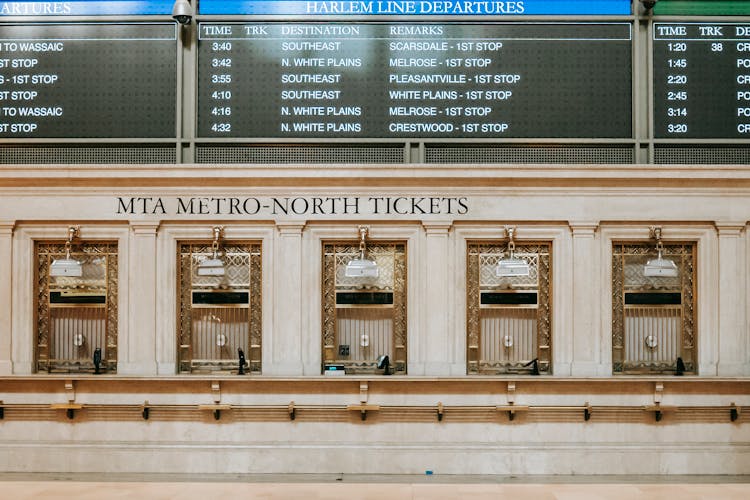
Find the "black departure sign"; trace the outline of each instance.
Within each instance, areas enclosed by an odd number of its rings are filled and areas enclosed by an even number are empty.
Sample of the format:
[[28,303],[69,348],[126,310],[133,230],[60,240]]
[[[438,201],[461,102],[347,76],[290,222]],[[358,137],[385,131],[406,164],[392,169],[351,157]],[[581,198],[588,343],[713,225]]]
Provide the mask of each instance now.
[[0,138],[167,138],[176,136],[176,28],[174,23],[136,24],[37,24],[0,25]]
[[653,59],[654,69],[654,134],[656,138],[750,138],[750,24],[680,23],[654,23],[654,55]]
[[631,25],[627,23],[492,23],[485,24],[285,23],[199,23],[198,137],[270,138],[632,138],[632,94]]

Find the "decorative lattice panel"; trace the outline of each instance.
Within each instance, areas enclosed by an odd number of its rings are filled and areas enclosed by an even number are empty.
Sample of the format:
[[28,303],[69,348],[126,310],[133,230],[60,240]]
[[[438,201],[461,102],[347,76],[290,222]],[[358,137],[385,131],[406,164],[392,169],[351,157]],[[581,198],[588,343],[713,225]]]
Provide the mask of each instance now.
[[[368,242],[366,258],[376,261],[379,271],[377,280],[345,277],[346,264],[360,256],[358,243],[323,244],[323,298],[322,302],[323,354],[323,364],[342,364],[348,373],[376,373],[377,357],[387,354],[396,373],[406,373],[407,320],[406,297],[406,247],[404,243]],[[376,304],[338,304],[336,295],[341,292],[350,294],[367,293],[388,293],[392,299],[390,303]],[[343,354],[340,346],[348,346],[348,354]]]
[[[529,266],[529,276],[498,277],[496,273],[496,268],[500,260],[511,256],[506,242],[470,242],[467,247],[467,372],[473,374],[531,373],[534,369],[534,359],[539,373],[547,374],[551,371],[551,245],[547,243],[516,243],[514,258],[523,259]],[[526,293],[535,300],[530,303],[482,304],[482,296],[486,294],[498,293],[507,294]]]
[[[224,263],[224,274],[220,276],[201,276],[198,271],[200,263],[215,256],[210,242],[185,242],[178,245],[179,277],[179,331],[178,336],[179,370],[183,373],[210,372],[239,372],[239,349],[245,354],[248,365],[242,369],[249,373],[260,373],[262,365],[262,260],[260,243],[248,242],[225,242],[219,249],[216,256]],[[202,297],[211,297],[214,292],[221,301],[224,293],[233,293],[245,298],[239,303],[235,297],[231,303],[194,302],[193,297],[195,293],[203,294]]]
[[[662,257],[675,262],[678,272],[677,276],[654,277],[644,275],[644,267],[648,261],[658,258],[654,242],[638,243],[617,243],[613,245],[612,270],[612,340],[613,372],[634,374],[674,373],[683,369],[689,373],[696,370],[696,321],[695,317],[696,259],[694,243],[665,243]],[[638,297],[634,301],[627,297]]]
[[65,242],[37,242],[35,246],[36,276],[36,369],[40,372],[85,373],[95,372],[94,355],[97,348],[101,350],[100,371],[114,373],[117,368],[118,342],[118,252],[116,242],[79,242],[72,247],[70,258],[80,262],[82,267],[82,277],[55,277],[50,275],[50,266],[55,260],[66,258]]

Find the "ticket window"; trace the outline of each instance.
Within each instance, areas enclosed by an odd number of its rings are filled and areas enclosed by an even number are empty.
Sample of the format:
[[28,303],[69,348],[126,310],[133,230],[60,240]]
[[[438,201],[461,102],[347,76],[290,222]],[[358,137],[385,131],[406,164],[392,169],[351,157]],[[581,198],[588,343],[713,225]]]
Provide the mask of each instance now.
[[613,326],[612,335],[614,373],[633,374],[667,373],[672,374],[695,373],[696,349],[695,306],[696,302],[695,255],[695,243],[675,243],[663,244],[659,240],[660,252],[656,249],[654,241],[639,243],[614,243],[613,248],[612,275]]
[[[406,244],[402,242],[388,242],[367,240],[364,255],[362,250],[363,238],[358,242],[323,243],[322,305],[323,351],[323,368],[326,375],[336,371],[351,374],[405,374],[407,365],[406,352],[406,281],[407,275]],[[387,355],[387,364],[382,363]],[[378,269],[375,274],[373,264]],[[363,267],[371,269],[362,271]]]
[[222,241],[216,237],[214,241],[182,242],[178,243],[179,276],[178,333],[179,373],[218,373],[257,374],[261,373],[262,345],[261,303],[261,244],[257,242],[242,242]]
[[469,374],[548,374],[551,370],[551,302],[550,289],[551,267],[551,245],[545,242],[537,243],[526,242],[513,244],[513,253],[509,252],[509,241],[486,241],[482,242],[469,242],[467,246],[467,370]]
[[60,373],[115,373],[117,368],[118,324],[118,246],[116,242],[88,241],[79,239],[80,227],[70,227],[68,241],[35,242],[36,281],[36,368],[37,372]]

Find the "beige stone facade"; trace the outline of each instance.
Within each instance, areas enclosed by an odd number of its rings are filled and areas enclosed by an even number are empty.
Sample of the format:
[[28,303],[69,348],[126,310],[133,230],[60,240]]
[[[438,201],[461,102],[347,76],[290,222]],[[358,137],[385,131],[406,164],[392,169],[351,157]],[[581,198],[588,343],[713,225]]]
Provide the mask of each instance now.
[[[426,470],[461,474],[744,474],[750,469],[748,304],[750,169],[743,166],[547,165],[312,165],[246,166],[189,164],[174,166],[99,165],[87,166],[0,167],[0,391],[4,417],[0,424],[0,469],[7,471],[266,472],[422,473]],[[325,241],[357,240],[357,226],[369,225],[369,239],[406,243],[406,375],[322,375],[322,249]],[[178,374],[178,242],[210,240],[215,225],[223,225],[226,240],[259,242],[262,249],[262,374]],[[493,376],[467,374],[467,242],[506,241],[505,226],[517,227],[516,241],[550,242],[550,374],[509,373]],[[117,242],[117,373],[39,373],[35,364],[37,327],[35,242],[64,240],[68,225],[80,225],[81,240]],[[694,325],[695,373],[614,374],[613,368],[613,243],[650,243],[649,227],[662,227],[664,241],[695,244]]]

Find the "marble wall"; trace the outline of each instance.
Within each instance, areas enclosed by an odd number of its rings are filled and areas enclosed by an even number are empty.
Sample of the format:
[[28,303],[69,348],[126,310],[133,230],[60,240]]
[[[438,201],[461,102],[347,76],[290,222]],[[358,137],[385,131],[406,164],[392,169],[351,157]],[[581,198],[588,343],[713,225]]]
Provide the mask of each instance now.
[[[748,428],[740,410],[749,403],[750,347],[748,340],[748,239],[750,168],[730,167],[542,166],[457,168],[446,166],[237,168],[217,165],[138,168],[128,166],[44,168],[0,167],[0,390],[7,417],[0,422],[1,446],[0,470],[220,472],[280,472],[421,473],[430,468],[444,473],[549,474],[705,474],[750,473]],[[345,384],[384,384],[375,377],[336,383],[321,375],[321,244],[325,240],[357,239],[357,224],[369,224],[371,239],[406,241],[408,260],[408,375],[384,386],[377,397]],[[215,377],[177,376],[176,248],[178,240],[210,239],[215,224],[224,224],[227,239],[261,241],[263,250],[263,375],[216,397],[208,387]],[[466,375],[466,241],[503,238],[505,225],[517,226],[517,239],[552,242],[552,380],[565,379],[570,385],[527,381],[528,377],[473,377]],[[697,373],[676,386],[669,375],[643,378],[612,376],[612,315],[611,258],[613,241],[647,241],[652,225],[662,226],[665,241],[689,241],[697,244]],[[101,377],[34,374],[35,325],[33,247],[36,240],[63,239],[71,223],[81,224],[81,238],[119,242],[118,374]],[[143,420],[138,412],[122,414],[100,405],[140,406],[146,399],[155,405],[186,405],[187,414],[155,408],[154,419]],[[345,407],[367,403],[402,409],[373,411],[365,422]],[[511,423],[492,407],[511,403],[528,407]],[[50,403],[91,404],[70,421]],[[219,422],[198,405],[226,404],[231,407]],[[284,418],[289,401],[308,406],[294,422]],[[515,380],[529,391],[509,400],[508,384]],[[432,408],[440,402],[449,408],[444,421],[436,422]],[[584,402],[600,408],[588,422],[580,416]],[[656,403],[671,407],[660,422],[649,407]],[[272,405],[274,414],[265,416],[250,407]],[[71,399],[65,383],[86,388]],[[740,408],[738,420],[727,418],[731,402]],[[668,378],[667,391],[657,389]]]

